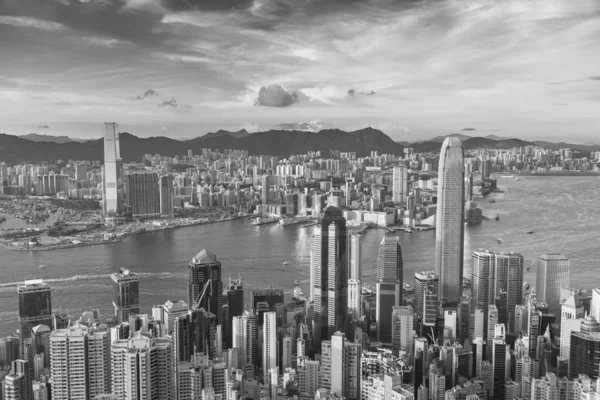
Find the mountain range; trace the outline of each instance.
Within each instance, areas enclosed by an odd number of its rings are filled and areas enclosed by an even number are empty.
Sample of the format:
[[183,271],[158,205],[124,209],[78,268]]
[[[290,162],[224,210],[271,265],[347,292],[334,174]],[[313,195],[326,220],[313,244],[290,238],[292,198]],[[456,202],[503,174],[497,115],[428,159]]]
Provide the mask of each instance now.
[[[439,152],[441,145],[446,136],[440,136],[429,140],[410,143],[406,142],[396,142],[378,129],[367,128],[349,132],[336,129],[327,129],[316,132],[292,130],[273,130],[251,133],[244,130],[233,132],[222,130],[191,139],[179,140],[161,136],[157,137],[141,138],[126,132],[120,134],[121,155],[125,162],[138,161],[145,154],[160,154],[166,156],[185,155],[190,148],[196,154],[205,148],[220,149],[239,149],[248,151],[252,155],[273,155],[281,157],[287,157],[292,154],[302,154],[312,151],[319,151],[326,155],[332,150],[339,150],[343,152],[356,152],[358,157],[368,156],[372,150],[382,153],[402,154],[404,147],[411,147],[418,153]],[[72,159],[83,160],[103,160],[103,139],[88,140],[72,139],[68,137],[31,134],[23,136],[0,134],[0,160],[12,165],[24,162],[38,163]],[[517,147],[537,145],[548,149],[567,148],[584,151],[600,151],[600,145],[581,145],[565,143],[537,142],[530,142],[514,138],[503,138],[495,136],[475,137],[462,134],[451,134],[461,138],[465,150],[472,150],[482,148],[507,149]]]

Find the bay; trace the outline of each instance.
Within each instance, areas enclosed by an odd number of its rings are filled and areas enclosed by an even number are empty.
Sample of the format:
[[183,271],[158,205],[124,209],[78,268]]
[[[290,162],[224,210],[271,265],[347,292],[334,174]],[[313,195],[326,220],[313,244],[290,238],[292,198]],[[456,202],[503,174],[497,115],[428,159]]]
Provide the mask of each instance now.
[[[187,263],[200,251],[205,248],[214,253],[222,263],[224,281],[241,273],[247,303],[252,290],[271,286],[283,288],[289,299],[295,280],[300,280],[304,291],[308,294],[310,240],[312,229],[296,225],[282,227],[277,224],[254,226],[248,221],[240,220],[193,227],[147,233],[128,237],[118,243],[52,251],[20,252],[0,249],[0,336],[6,335],[18,328],[16,285],[25,279],[42,278],[52,285],[52,308],[66,310],[72,318],[78,317],[82,311],[98,308],[105,317],[112,314],[112,297],[110,274],[124,267],[140,274],[140,301],[145,311],[155,304],[161,304],[168,300],[185,299],[187,288]],[[571,259],[571,286],[589,289],[600,286],[600,179],[596,177],[523,177],[518,180],[498,178],[498,186],[506,192],[489,196],[497,202],[482,201],[479,205],[490,221],[465,228],[465,277],[471,277],[471,252],[479,247],[494,251],[519,251],[524,255],[526,267],[532,268],[525,273],[525,280],[535,286],[535,260],[542,253],[560,252]],[[434,270],[435,231],[396,233],[402,244],[405,282],[412,283],[415,271]],[[375,284],[376,262],[379,244],[386,231],[381,229],[370,229],[363,234],[363,282]],[[500,221],[493,220],[498,213]]]

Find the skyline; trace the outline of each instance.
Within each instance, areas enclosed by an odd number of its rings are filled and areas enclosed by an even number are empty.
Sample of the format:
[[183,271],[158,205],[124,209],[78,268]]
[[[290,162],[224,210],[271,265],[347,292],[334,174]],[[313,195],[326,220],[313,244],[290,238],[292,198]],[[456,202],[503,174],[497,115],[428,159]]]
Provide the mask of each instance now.
[[0,6],[0,41],[7,59],[0,77],[0,111],[4,117],[0,132],[19,135],[29,133],[64,135],[85,139],[102,136],[96,124],[117,119],[125,129],[139,136],[193,137],[220,129],[248,131],[297,128],[312,130],[334,127],[350,131],[372,125],[396,140],[416,141],[463,130],[473,136],[517,136],[526,140],[545,139],[591,141],[600,118],[594,111],[600,101],[599,54],[593,50],[599,46],[600,4],[593,0],[529,2],[505,1],[492,3],[478,0],[430,2],[354,1],[313,1],[285,2],[240,0],[199,2],[133,0],[35,1],[4,0]]

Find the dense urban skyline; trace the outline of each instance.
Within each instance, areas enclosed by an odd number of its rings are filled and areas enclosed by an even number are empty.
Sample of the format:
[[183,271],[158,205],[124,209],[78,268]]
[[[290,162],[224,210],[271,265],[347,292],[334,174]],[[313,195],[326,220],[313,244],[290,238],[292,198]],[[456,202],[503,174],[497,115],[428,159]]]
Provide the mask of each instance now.
[[194,136],[219,129],[322,128],[358,129],[369,125],[383,130],[396,140],[416,140],[474,127],[480,133],[531,139],[567,137],[584,141],[594,140],[598,124],[599,78],[598,32],[600,5],[594,0],[500,1],[404,1],[368,0],[351,2],[318,0],[291,2],[268,0],[188,1],[121,0],[55,1],[5,0],[0,6],[0,39],[5,63],[0,78],[0,132],[22,134],[32,131],[88,138],[97,136],[97,123],[116,119],[128,130],[141,135]]

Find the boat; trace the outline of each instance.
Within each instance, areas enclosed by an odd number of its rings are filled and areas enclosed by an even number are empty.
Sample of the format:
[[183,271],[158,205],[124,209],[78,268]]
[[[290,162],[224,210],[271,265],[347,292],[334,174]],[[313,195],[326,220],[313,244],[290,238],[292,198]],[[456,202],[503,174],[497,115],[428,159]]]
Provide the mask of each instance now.
[[410,227],[406,227],[408,228],[405,228],[405,232],[410,233],[412,233],[412,229]]
[[300,302],[307,302],[308,300],[307,296],[304,293],[300,287],[299,282],[297,281],[293,284],[295,285],[294,290],[292,294],[292,297],[295,301]]
[[497,214],[497,217],[496,215],[495,219],[497,222],[500,218],[499,219],[499,214]]
[[252,223],[252,225],[260,225],[274,223],[278,222],[279,219],[278,218],[268,217],[267,218],[261,217],[257,217]]
[[503,178],[509,179],[513,179],[516,177],[513,175],[506,175],[504,176],[500,176]]
[[528,231],[527,234],[532,234],[535,232],[533,231]]
[[491,204],[495,203],[495,200],[491,199],[489,201],[490,205]]
[[281,226],[285,226],[289,225],[302,223],[309,222],[311,218],[307,217],[301,217],[293,218],[289,217],[285,217],[281,219],[280,218],[279,222]]
[[499,238],[497,239],[498,243],[502,243],[502,238]]
[[395,228],[386,228],[386,231],[390,233],[394,233],[395,232]]
[[284,265],[289,265],[289,262],[288,261],[284,261],[283,264]]
[[519,181],[519,178],[515,178],[515,181]]
[[40,265],[39,268],[41,269],[43,269],[47,266],[45,265]]

